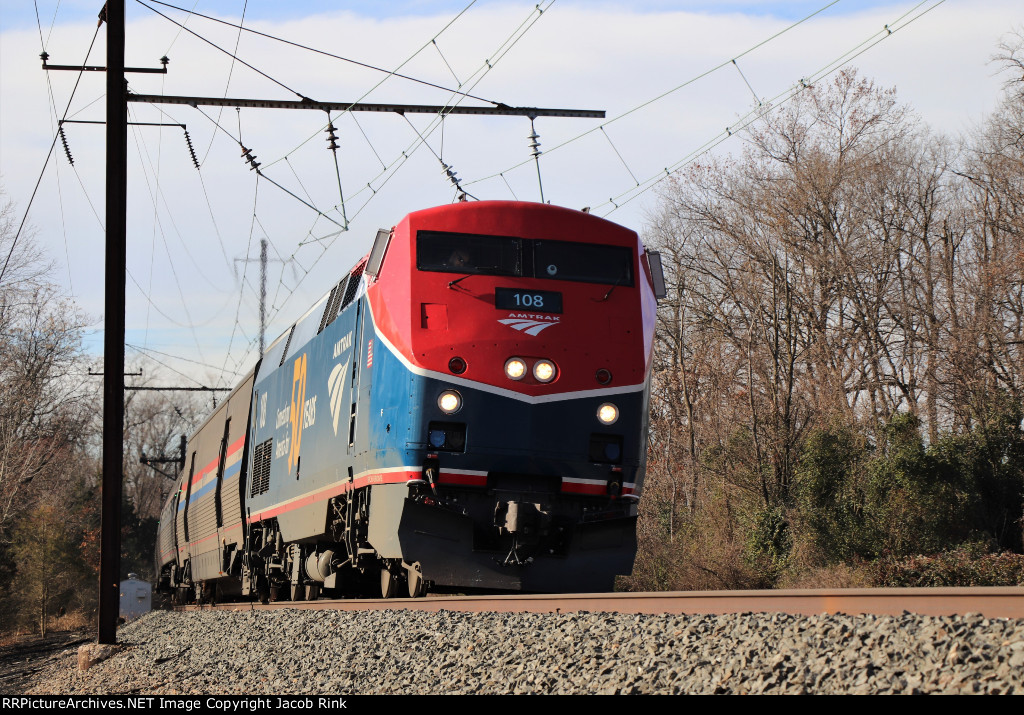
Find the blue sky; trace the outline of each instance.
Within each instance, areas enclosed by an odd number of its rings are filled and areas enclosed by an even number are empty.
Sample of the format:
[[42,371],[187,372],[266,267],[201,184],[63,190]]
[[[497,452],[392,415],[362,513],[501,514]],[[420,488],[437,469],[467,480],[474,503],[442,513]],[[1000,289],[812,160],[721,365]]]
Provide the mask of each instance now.
[[[469,0],[306,0],[300,2],[283,2],[276,0],[171,0],[170,4],[198,12],[223,17],[240,17],[244,8],[248,20],[288,20],[325,13],[350,12],[373,18],[388,18],[455,14],[469,5]],[[826,4],[827,0],[796,0],[789,2],[772,2],[753,0],[635,0],[628,3],[630,11],[639,14],[681,10],[705,13],[733,13],[768,16],[784,19],[797,19]],[[0,26],[9,29],[38,26],[36,10],[44,30],[55,20],[61,23],[90,20],[96,17],[102,2],[79,0],[37,0],[33,3],[25,0],[3,0],[0,4]],[[850,13],[893,4],[884,0],[846,0],[828,9],[830,13]],[[150,13],[137,0],[126,0],[126,12],[130,18]],[[615,7],[622,4],[609,2],[584,2],[570,0],[558,4],[591,7]],[[499,4],[505,4],[505,0],[477,0],[475,7]],[[155,3],[149,3],[154,7],[163,7]]]

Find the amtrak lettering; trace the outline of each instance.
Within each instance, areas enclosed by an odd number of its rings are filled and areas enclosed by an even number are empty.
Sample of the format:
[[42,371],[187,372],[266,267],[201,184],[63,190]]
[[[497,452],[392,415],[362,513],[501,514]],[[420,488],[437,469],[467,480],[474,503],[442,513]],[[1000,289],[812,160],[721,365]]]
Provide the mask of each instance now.
[[507,319],[499,319],[498,322],[523,333],[534,336],[538,335],[540,332],[547,328],[560,323],[560,317],[542,314],[522,313],[510,313]]
[[352,331],[349,331],[348,333],[335,343],[333,350],[333,358],[337,358],[349,349],[351,348],[353,335]]

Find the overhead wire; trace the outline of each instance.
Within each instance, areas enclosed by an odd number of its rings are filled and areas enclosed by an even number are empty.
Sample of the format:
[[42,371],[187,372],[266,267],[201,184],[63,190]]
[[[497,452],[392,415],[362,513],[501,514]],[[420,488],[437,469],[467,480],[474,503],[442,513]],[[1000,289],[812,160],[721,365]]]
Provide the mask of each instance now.
[[[389,71],[385,70],[386,76],[371,87],[353,102],[350,107],[360,103],[392,77],[398,77],[407,78],[397,71],[410,62],[439,37],[475,4],[476,0],[472,0],[461,11],[430,39],[403,61],[393,70]],[[325,127],[321,127],[317,132],[306,139],[290,151],[285,154],[285,156],[296,151],[317,136]],[[464,93],[446,89],[445,91],[470,97],[476,99],[481,99]],[[481,100],[497,105],[501,104],[490,100]],[[272,165],[282,159],[278,159],[268,165]],[[348,113],[347,109],[341,113]]]
[[[46,169],[52,156],[54,148],[59,137],[59,131],[55,133],[39,176],[28,202],[21,222],[12,240],[8,254],[0,271],[0,282],[3,279],[23,230]],[[90,43],[84,60],[77,76],[62,118],[58,124],[58,128],[67,117],[68,112],[86,67],[99,32],[99,24]]]
[[[841,1],[833,0],[821,7],[734,56],[641,103],[583,132],[547,149],[544,153],[549,155],[559,149],[575,142],[601,129],[649,106],[729,66],[734,60],[742,58],[794,29]],[[501,174],[517,169],[532,162],[532,159],[526,159],[497,173],[465,182],[468,186],[495,178]]]
[[[137,127],[133,127],[136,145],[150,197],[154,207],[154,247],[156,232],[159,227],[165,250],[169,253],[170,249],[166,242],[166,236],[163,231],[163,223],[159,216],[159,204],[161,200],[166,210],[166,216],[181,247],[191,263],[193,268],[206,284],[211,285],[217,284],[205,272],[203,266],[193,254],[178,227],[166,196],[160,187],[159,176],[160,171],[159,160],[155,166],[140,132]],[[149,176],[145,170],[148,161],[149,170],[154,176],[154,185],[149,184]]]
[[[247,10],[248,0],[244,0],[243,8],[239,24],[233,54],[237,55],[240,45],[241,36]],[[233,55],[230,65],[223,96],[225,99],[228,94],[232,78],[235,65],[235,60]],[[216,132],[211,134],[209,143],[203,157],[204,163],[208,156],[216,137]],[[217,117],[219,121],[225,108],[220,106]]]
[[[776,95],[763,104],[773,111],[809,88],[818,80],[825,77],[927,14],[946,1],[934,0],[933,4],[915,16],[904,22],[907,17],[932,0],[923,0],[898,18],[822,67]],[[764,114],[764,107],[759,105],[732,124],[723,132],[713,137],[678,161],[667,166],[652,177],[596,206],[594,211],[611,203],[613,207],[601,215],[608,216],[632,201],[696,158],[708,152],[751,124]]]
[[[64,199],[61,180],[61,174],[58,161],[55,165],[55,174],[56,178],[62,235],[64,245],[69,289],[73,296],[75,292],[71,269],[70,249],[68,244],[67,225],[64,208]],[[56,129],[52,123],[57,118],[58,110],[53,84],[47,72],[46,81],[50,109],[52,109],[51,122],[51,131],[60,132],[63,126],[58,121]],[[42,52],[46,54],[46,41],[44,41],[39,13],[38,0],[34,0],[34,5]],[[51,36],[59,6],[58,2],[50,28]]]
[[[126,269],[126,275],[135,285],[144,299],[163,317],[177,327],[186,328],[190,327],[193,323],[185,323],[181,322],[164,312],[152,299],[149,294],[138,281],[129,269]],[[105,225],[103,219],[99,214],[90,196],[87,188],[77,168],[73,166],[72,168],[82,190],[83,195],[101,231],[105,230]]]
[[[124,347],[143,353],[152,353],[169,358],[186,362],[215,370],[221,370],[217,366],[207,363],[198,361],[185,357],[164,352],[148,347],[138,346],[128,343]],[[232,371],[235,376],[240,377],[243,374]]]
[[[441,111],[434,115],[426,130],[417,134],[417,138],[388,166],[387,170],[380,172],[371,182],[383,176],[383,179],[375,189],[368,184],[373,193],[356,211],[351,217],[352,221],[363,211],[379,190],[383,188],[419,147],[423,145],[424,137],[429,137],[437,128],[450,111],[450,107],[459,106],[462,101],[453,94],[445,104]],[[484,78],[522,38],[553,4],[556,0],[549,0],[546,6],[542,7],[543,3],[537,5],[530,13],[484,62],[480,67],[467,78],[467,83],[475,77],[470,90],[480,83]]]
[[[337,222],[332,219],[314,205],[306,201],[265,174],[263,170],[259,168],[259,164],[254,168],[255,173],[279,189],[305,205],[319,215],[340,226]],[[198,107],[193,108],[200,113],[204,118],[213,123],[216,128],[230,137],[236,143],[241,147],[244,147],[240,138],[236,137],[228,130],[223,127],[222,124]]]
[[[227,254],[226,247],[224,243],[223,236],[216,221],[215,215],[203,177],[203,172],[201,168],[195,173],[197,173],[210,216],[215,235],[217,236],[219,246],[226,265],[230,270],[231,262]],[[163,117],[167,119],[172,123],[185,128],[185,123],[181,122],[160,105],[150,103],[150,106],[158,112]]]
[[[392,71],[325,51],[250,28],[246,28],[215,17],[205,15],[184,9],[160,0],[149,0],[153,3],[198,16],[205,19],[239,29],[252,34],[289,45],[372,70],[385,73],[392,76],[446,91],[455,91],[441,85]],[[466,95],[470,98],[500,106],[500,102],[472,95]],[[477,0],[472,0],[461,13],[454,18],[453,22],[474,4]]]
[[192,335],[199,355],[202,356],[202,350],[187,303],[180,279],[159,220],[157,199],[150,182],[149,176],[145,169],[141,144],[138,127],[132,127],[136,145],[136,149],[139,153],[140,163],[143,163],[143,176],[152,201],[154,205],[154,220],[156,224],[154,228],[154,235],[159,230],[167,259],[167,263],[176,286],[186,318],[191,328]]
[[[156,238],[159,221],[158,206],[157,202],[153,196],[153,228],[151,240],[149,280],[149,294],[152,294],[155,267],[156,243]],[[158,153],[157,166],[155,172],[155,178],[158,194],[160,191],[160,181],[161,177],[160,164],[162,157],[162,134],[163,126],[158,128]],[[144,344],[148,341],[149,325],[151,313],[149,307],[147,307],[144,337]],[[161,75],[161,95],[166,86],[166,75]],[[136,132],[136,145],[140,150],[140,161],[142,157],[138,139],[138,132]],[[143,173],[145,176],[145,167],[143,163]],[[169,215],[173,222],[173,214]]]
[[[245,254],[246,258],[243,262],[243,267],[242,286],[244,286],[245,278],[248,267],[248,260],[252,247],[252,243],[253,235],[256,223],[256,209],[259,191],[259,182],[260,176],[258,173],[254,182],[253,195],[252,221],[250,223],[250,228],[247,247]],[[230,357],[235,336],[240,329],[242,329],[240,318],[242,301],[244,296],[244,291],[240,289],[238,292],[238,300],[234,322],[228,342],[228,346],[225,355],[225,368]]]
[[[166,51],[164,53],[165,57],[169,55],[171,50],[180,37],[183,31],[183,26],[180,27],[168,46]],[[187,17],[184,24],[187,24],[189,18],[195,13],[195,9],[198,5],[200,0],[195,0],[192,10],[188,10],[180,9],[184,12],[188,13],[189,17]]]
[[199,387],[207,387],[203,383],[195,378],[172,367],[166,363],[156,358],[149,354],[151,352],[157,352],[147,349],[132,345],[126,343],[125,347],[130,348],[136,351],[165,368],[186,379],[196,383]]
[[166,15],[155,8],[150,7],[142,0],[135,1],[202,41],[219,51],[231,57],[236,61],[240,63],[303,100],[309,99],[309,98],[280,81],[234,54]]

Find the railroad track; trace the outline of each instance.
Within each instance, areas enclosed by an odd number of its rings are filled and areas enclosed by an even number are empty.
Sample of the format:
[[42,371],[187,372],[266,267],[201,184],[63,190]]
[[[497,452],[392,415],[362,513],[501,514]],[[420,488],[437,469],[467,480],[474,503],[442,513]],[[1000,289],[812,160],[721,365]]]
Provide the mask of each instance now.
[[282,601],[266,604],[243,602],[181,606],[174,610],[215,610],[219,611],[286,608],[310,610],[406,610],[423,611],[565,613],[576,612],[604,612],[630,614],[694,614],[783,613],[796,615],[845,614],[899,615],[905,612],[931,616],[962,615],[968,613],[979,613],[988,618],[1024,618],[1024,587],[965,587],[961,588],[906,588],[728,591],[474,596],[451,596],[439,595],[416,599],[361,599],[302,601]]

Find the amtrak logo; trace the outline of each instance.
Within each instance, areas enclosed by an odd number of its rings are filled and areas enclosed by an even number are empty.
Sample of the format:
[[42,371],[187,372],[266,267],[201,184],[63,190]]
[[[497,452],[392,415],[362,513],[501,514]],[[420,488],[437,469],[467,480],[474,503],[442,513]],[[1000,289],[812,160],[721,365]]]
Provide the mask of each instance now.
[[336,436],[338,432],[338,424],[341,411],[341,403],[344,383],[349,364],[345,363],[336,365],[333,369],[328,380],[328,387],[330,402],[330,409],[333,420],[333,428]]
[[536,336],[542,331],[549,327],[558,323],[558,318],[549,316],[529,314],[511,314],[507,319],[499,319],[498,322],[516,330],[532,336]]

